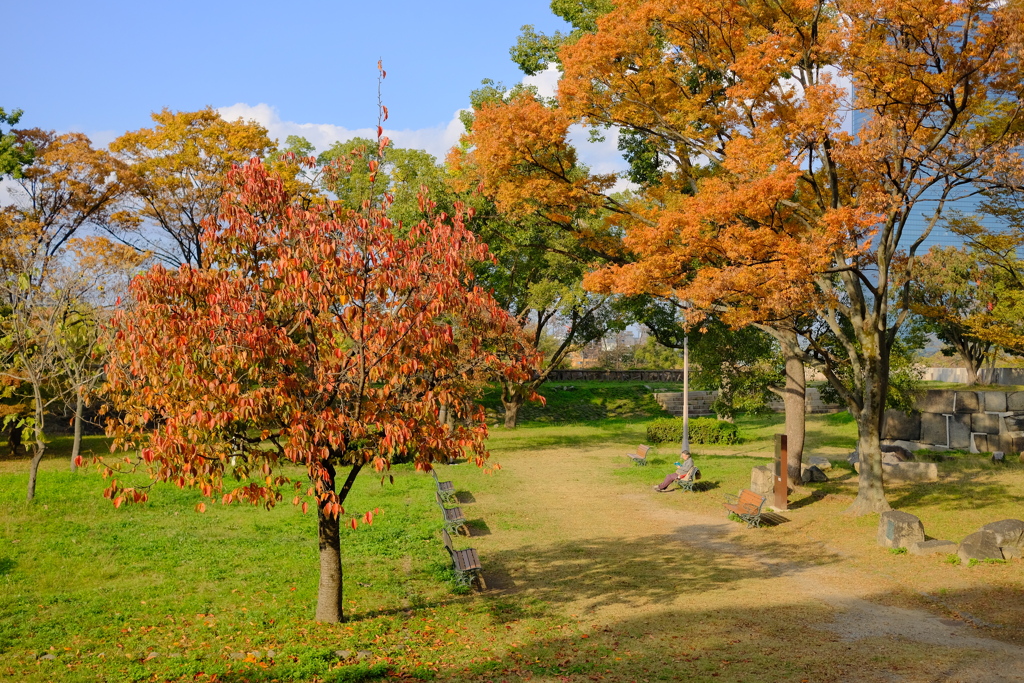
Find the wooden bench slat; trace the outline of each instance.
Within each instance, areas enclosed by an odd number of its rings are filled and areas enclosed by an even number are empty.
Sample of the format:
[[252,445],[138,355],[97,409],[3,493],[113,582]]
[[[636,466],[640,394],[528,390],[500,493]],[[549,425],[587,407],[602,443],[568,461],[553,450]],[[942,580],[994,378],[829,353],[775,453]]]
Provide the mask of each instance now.
[[652,447],[642,444],[637,447],[637,452],[628,454],[626,455],[633,461],[635,465],[643,466],[647,465],[647,455],[651,448]]
[[[723,505],[727,510],[736,514],[743,520],[747,522],[748,527],[759,527],[766,498],[749,490],[745,489],[740,492],[738,496],[727,496],[727,502]],[[729,500],[731,498],[736,500]]]

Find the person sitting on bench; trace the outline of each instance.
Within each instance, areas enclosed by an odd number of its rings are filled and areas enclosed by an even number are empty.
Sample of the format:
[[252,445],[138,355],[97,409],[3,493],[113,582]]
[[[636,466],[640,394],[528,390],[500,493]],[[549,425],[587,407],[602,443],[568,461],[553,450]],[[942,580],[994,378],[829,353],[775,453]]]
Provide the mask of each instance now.
[[682,461],[674,463],[677,467],[676,471],[667,475],[661,484],[655,486],[654,489],[660,492],[666,492],[670,490],[670,486],[677,480],[688,480],[694,476],[696,469],[689,451],[685,450],[682,453]]

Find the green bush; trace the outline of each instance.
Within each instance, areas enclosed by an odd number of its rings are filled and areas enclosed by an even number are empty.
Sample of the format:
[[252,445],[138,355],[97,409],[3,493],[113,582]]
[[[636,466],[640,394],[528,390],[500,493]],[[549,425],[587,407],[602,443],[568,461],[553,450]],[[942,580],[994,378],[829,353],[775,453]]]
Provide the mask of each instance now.
[[[738,429],[735,424],[711,418],[694,418],[689,421],[689,435],[691,443],[700,444],[733,444],[739,441]],[[647,440],[652,443],[675,442],[680,442],[682,437],[682,418],[662,418],[651,421],[647,427]]]

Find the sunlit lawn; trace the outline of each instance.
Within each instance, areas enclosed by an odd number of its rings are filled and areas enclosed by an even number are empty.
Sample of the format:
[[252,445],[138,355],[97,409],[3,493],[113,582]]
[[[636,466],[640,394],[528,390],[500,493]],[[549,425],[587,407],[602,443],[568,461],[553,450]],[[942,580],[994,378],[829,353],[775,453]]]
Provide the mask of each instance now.
[[[447,680],[585,680],[598,675],[633,681],[642,662],[647,680],[708,679],[719,669],[718,659],[738,662],[733,681],[789,678],[803,666],[775,654],[785,638],[807,638],[798,622],[788,626],[764,609],[753,627],[761,639],[741,643],[724,632],[754,606],[744,591],[715,599],[739,601],[707,611],[694,604],[695,629],[685,656],[674,650],[671,622],[657,615],[597,634],[560,602],[635,580],[653,594],[676,584],[640,568],[661,562],[656,545],[575,549],[571,530],[551,527],[523,475],[489,474],[467,463],[443,469],[442,474],[455,480],[475,537],[455,539],[458,547],[480,546],[483,565],[496,575],[548,547],[530,561],[552,571],[532,593],[501,590],[482,595],[458,589],[441,545],[432,479],[404,465],[396,466],[394,486],[371,473],[360,476],[347,507],[350,513],[383,508],[373,527],[361,526],[343,538],[347,624],[326,626],[312,621],[318,576],[315,518],[286,503],[272,510],[212,505],[204,515],[193,511],[199,494],[159,485],[146,505],[116,509],[100,495],[105,483],[92,467],[75,475],[67,472],[65,440],[56,440],[41,472],[36,503],[24,504],[27,461],[0,461],[0,678],[15,681],[356,681],[387,677]],[[841,513],[856,491],[848,469],[835,468],[834,481],[797,490],[789,524],[758,531],[736,526],[735,539],[796,556],[824,540],[847,555],[849,566],[884,572],[930,591],[966,575],[937,558],[895,557],[874,546],[874,517],[852,520]],[[665,443],[651,452],[651,467],[633,467],[619,454],[646,440],[644,421],[613,420],[492,431],[493,462],[511,465],[528,460],[543,475],[545,458],[579,458],[580,468],[594,467],[594,488],[643,495],[671,468],[679,446]],[[958,540],[985,522],[1019,514],[1024,497],[1024,468],[1015,462],[998,469],[978,457],[962,456],[941,465],[947,478],[940,483],[892,488],[888,496],[895,506],[921,516],[929,535]],[[721,517],[722,493],[748,486],[751,467],[765,462],[782,416],[740,419],[742,442],[731,447],[693,447],[706,490],[658,498],[670,509]],[[843,415],[815,416],[808,422],[808,453],[829,452],[838,462],[854,443],[854,426]],[[1020,631],[1024,622],[1007,614],[1003,593],[949,592],[947,600]],[[581,552],[602,571],[585,584],[555,569],[560,555]],[[1019,593],[1018,564],[970,569],[996,589]],[[723,565],[706,590],[744,576]],[[828,616],[800,606],[787,613],[819,620]],[[811,658],[827,669],[835,652],[823,649]],[[90,438],[89,448],[103,449],[103,439]],[[756,586],[756,574],[736,585]],[[699,553],[690,572],[701,572]]]

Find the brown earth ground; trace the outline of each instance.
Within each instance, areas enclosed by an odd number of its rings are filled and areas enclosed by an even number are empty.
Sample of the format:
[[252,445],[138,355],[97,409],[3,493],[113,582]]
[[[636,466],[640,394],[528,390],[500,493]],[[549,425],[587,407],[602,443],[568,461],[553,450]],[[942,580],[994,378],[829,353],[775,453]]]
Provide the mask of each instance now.
[[[698,493],[657,494],[650,489],[672,466],[648,467],[646,477],[614,471],[630,467],[621,446],[594,448],[554,448],[499,456],[503,469],[489,484],[479,482],[463,510],[477,522],[470,543],[484,559],[489,599],[500,605],[506,596],[541,613],[556,610],[572,616],[579,629],[528,640],[505,655],[505,662],[543,662],[557,652],[571,660],[578,646],[604,660],[591,675],[532,676],[530,680],[943,681],[1024,681],[1024,635],[1022,562],[972,567],[954,566],[937,557],[894,555],[874,544],[877,516],[852,518],[842,514],[851,497],[797,489],[780,525],[751,530],[726,518],[720,488]],[[445,680],[514,680],[465,673]],[[852,495],[856,481],[847,473],[845,485]],[[714,472],[705,467],[705,481],[714,481]],[[890,501],[902,499],[898,489],[889,493]],[[446,470],[457,480],[459,467]]]

